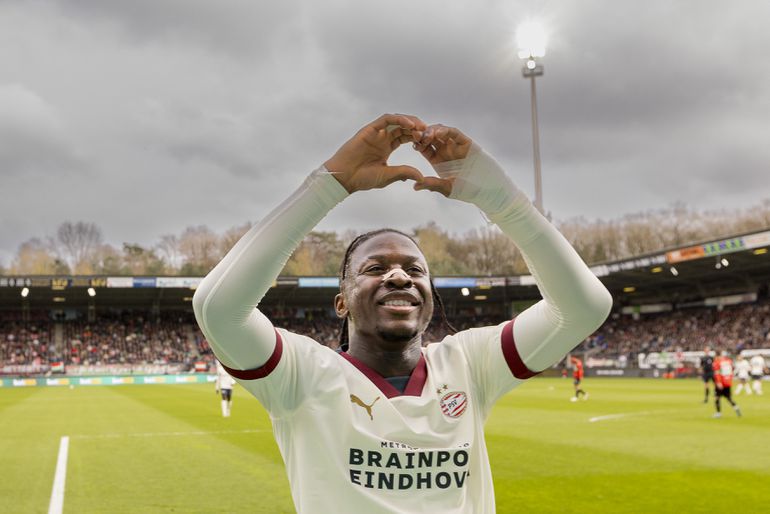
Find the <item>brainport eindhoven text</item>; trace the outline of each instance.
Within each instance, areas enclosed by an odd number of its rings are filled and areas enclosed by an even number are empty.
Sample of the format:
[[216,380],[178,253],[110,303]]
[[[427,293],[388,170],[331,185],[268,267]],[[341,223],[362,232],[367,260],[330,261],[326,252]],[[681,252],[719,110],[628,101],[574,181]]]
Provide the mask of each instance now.
[[467,468],[469,457],[467,450],[437,450],[431,451],[423,450],[400,452],[385,452],[349,448],[350,479],[353,484],[367,488],[392,490],[439,489],[460,488],[464,486],[469,473]]

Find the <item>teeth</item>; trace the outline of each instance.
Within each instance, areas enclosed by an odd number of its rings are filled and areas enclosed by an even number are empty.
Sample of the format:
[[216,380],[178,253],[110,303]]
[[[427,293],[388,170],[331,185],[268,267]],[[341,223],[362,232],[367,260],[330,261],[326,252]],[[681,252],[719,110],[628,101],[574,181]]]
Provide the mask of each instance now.
[[391,306],[411,306],[411,303],[407,301],[403,300],[391,300],[384,302],[384,305]]

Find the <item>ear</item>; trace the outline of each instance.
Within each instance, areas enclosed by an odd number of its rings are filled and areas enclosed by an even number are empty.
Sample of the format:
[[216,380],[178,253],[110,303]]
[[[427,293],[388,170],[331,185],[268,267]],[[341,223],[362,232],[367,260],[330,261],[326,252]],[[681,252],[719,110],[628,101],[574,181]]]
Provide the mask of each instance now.
[[345,303],[344,297],[342,293],[339,293],[335,296],[334,303],[336,313],[339,318],[343,318],[347,316],[349,312]]

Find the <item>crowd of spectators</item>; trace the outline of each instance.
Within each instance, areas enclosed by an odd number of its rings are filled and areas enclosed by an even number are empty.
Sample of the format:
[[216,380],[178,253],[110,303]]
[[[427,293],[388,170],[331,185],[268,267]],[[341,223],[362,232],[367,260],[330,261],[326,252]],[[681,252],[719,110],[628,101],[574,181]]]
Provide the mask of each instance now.
[[0,364],[11,365],[40,365],[47,364],[51,358],[49,351],[51,347],[51,323],[37,321],[33,323],[27,323],[13,320],[0,322]]
[[150,364],[191,363],[198,355],[197,347],[191,335],[193,320],[188,316],[169,317],[152,320],[140,315],[125,314],[118,316],[102,318],[95,322],[72,321],[64,323],[64,345],[62,357],[66,364],[98,365],[121,364]]
[[[160,364],[179,363],[193,367],[195,362],[213,362],[213,354],[190,312],[165,314],[159,317],[126,312],[119,314],[100,315],[94,323],[81,320],[55,321],[38,317],[26,322],[10,317],[0,318],[0,366],[29,365],[44,365],[59,361],[66,365]],[[578,348],[578,353],[590,353],[593,357],[634,361],[640,353],[702,350],[706,346],[738,352],[752,348],[770,348],[770,301],[718,308],[706,307],[677,310],[670,312],[636,316],[613,314],[604,325]],[[266,313],[276,326],[306,335],[331,348],[338,348],[340,321],[330,309],[295,309],[270,309]],[[493,316],[482,317],[465,315],[450,320],[456,329],[497,324],[506,320]],[[448,331],[437,317],[424,337],[425,342],[439,341]],[[53,334],[58,324],[58,345]]]
[[669,312],[636,316],[615,314],[593,335],[586,340],[580,348],[583,352],[590,351],[597,356],[608,358],[622,357],[633,362],[640,353],[692,351],[701,351],[707,346],[715,350],[726,350],[736,355],[746,349],[770,348],[770,302],[730,305],[723,308],[707,307],[684,309]]

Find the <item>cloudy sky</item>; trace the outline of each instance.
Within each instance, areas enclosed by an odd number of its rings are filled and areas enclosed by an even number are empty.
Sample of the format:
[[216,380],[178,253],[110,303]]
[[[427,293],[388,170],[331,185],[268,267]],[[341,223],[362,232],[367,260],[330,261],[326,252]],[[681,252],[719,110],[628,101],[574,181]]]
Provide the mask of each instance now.
[[[97,222],[109,243],[154,245],[162,235],[205,224],[217,231],[259,219],[363,124],[384,112],[402,112],[461,128],[499,159],[522,189],[533,195],[529,84],[515,55],[515,28],[528,18],[540,19],[550,33],[544,72],[538,86],[545,207],[557,221],[579,216],[608,219],[682,202],[697,210],[745,208],[770,197],[770,2],[585,0],[540,2],[503,0],[446,1],[234,0],[0,0],[0,262],[8,266],[21,241],[51,235],[63,220]],[[473,208],[397,184],[386,190],[353,195],[322,222],[321,229],[367,229],[386,225],[409,229],[432,219],[454,233],[483,225],[483,220]],[[428,168],[406,147],[390,159]]]

